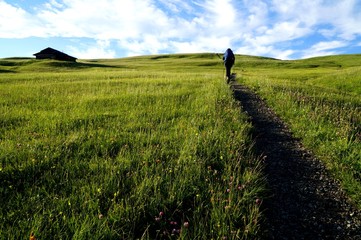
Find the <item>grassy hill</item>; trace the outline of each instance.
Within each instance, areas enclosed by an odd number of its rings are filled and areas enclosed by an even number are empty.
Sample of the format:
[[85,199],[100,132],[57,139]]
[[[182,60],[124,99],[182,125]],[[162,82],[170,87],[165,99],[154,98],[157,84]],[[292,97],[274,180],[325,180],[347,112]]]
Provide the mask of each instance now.
[[[84,239],[153,238],[158,237],[191,239],[199,237],[212,238],[257,238],[262,217],[258,200],[264,196],[264,182],[259,159],[251,153],[250,126],[223,79],[223,64],[214,53],[143,56],[119,59],[81,60],[77,63],[29,59],[0,59],[0,195],[3,205],[0,216],[0,231],[3,238],[27,238],[32,231],[38,239],[56,239],[65,238]],[[360,155],[361,55],[332,56],[292,61],[285,61],[261,57],[238,55],[233,71],[238,75],[237,80],[253,88],[285,119],[298,137],[324,161],[355,201],[360,205]]]
[[244,115],[240,115],[239,109],[222,77],[222,64],[211,54],[194,55],[152,56],[110,60],[89,60],[76,63],[28,59],[3,59],[0,63],[0,113],[0,177],[2,205],[0,219],[1,238],[28,238],[31,232],[39,239],[123,239],[146,238],[196,238],[200,236],[218,238],[224,236],[253,237],[258,234],[260,215],[258,200],[262,195],[263,185],[258,159],[251,154],[248,134],[250,127]]

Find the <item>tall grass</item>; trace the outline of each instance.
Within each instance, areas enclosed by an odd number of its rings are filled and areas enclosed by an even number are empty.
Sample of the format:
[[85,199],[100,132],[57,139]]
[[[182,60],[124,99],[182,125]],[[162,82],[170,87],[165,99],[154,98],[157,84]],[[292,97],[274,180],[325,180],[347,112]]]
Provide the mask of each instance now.
[[258,67],[245,64],[241,67],[245,70],[241,81],[250,86],[263,96],[267,101],[289,125],[296,136],[301,138],[304,144],[314,152],[327,166],[334,176],[338,178],[346,191],[359,207],[361,207],[361,144],[360,140],[361,134],[361,97],[360,59],[358,55],[334,56],[294,61],[268,60],[269,65]]
[[4,60],[0,62],[3,71],[0,75],[0,140],[0,178],[1,190],[0,239],[25,239],[32,233],[39,239],[145,239],[164,238],[169,239],[256,238],[259,230],[260,214],[256,199],[262,196],[263,183],[258,160],[251,153],[248,135],[250,127],[226,85],[222,80],[221,70],[215,58],[210,55],[176,55],[172,56],[154,56],[115,60],[84,61],[77,64],[52,61],[18,60]]

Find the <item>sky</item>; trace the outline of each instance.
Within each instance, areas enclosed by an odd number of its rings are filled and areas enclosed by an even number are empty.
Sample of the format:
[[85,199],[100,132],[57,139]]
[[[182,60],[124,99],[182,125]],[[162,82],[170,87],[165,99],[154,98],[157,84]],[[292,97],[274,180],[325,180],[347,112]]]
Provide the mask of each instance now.
[[284,59],[300,59],[328,55],[361,53],[361,0],[0,0],[0,58],[13,57],[29,57],[47,47],[51,47],[81,59],[118,58],[132,56],[156,54],[215,52],[221,53],[230,47],[235,53]]

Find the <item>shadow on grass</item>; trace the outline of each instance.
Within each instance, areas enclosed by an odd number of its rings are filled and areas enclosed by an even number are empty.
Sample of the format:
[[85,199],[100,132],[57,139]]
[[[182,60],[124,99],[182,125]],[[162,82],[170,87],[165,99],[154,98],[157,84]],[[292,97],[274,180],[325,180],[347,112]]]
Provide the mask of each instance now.
[[125,66],[121,66],[117,65],[117,66],[103,64],[95,63],[91,63],[75,62],[57,61],[52,61],[47,63],[48,66],[60,68],[82,69],[89,68],[126,68]]
[[13,69],[20,70],[18,67],[24,67],[33,66],[35,68],[42,65],[46,67],[59,68],[76,69],[99,68],[125,68],[128,66],[116,65],[112,65],[100,63],[96,61],[82,62],[75,62],[55,60],[45,59],[23,58],[5,58],[0,60],[0,67],[4,67],[6,69],[0,69],[0,73],[13,73],[18,72]]
[[3,73],[16,73],[16,71],[8,70],[0,69],[0,74]]

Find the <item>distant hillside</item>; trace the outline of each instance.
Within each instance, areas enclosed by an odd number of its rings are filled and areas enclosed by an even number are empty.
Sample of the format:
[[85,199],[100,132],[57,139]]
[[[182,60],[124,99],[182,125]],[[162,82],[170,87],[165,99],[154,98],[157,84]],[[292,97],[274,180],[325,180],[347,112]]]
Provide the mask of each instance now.
[[[10,58],[0,59],[0,72],[35,71],[41,70],[46,71],[54,68],[71,69],[75,70],[93,67],[127,67],[127,63],[131,62],[132,67],[136,66],[148,68],[161,65],[165,67],[169,66],[173,67],[178,66],[194,65],[202,67],[222,66],[222,60],[214,53],[200,53],[198,54],[180,54],[158,55],[151,55],[113,59],[97,59],[81,60],[77,63],[49,60],[37,60],[33,58]],[[330,68],[353,67],[361,66],[361,54],[355,54],[353,55],[339,55],[319,57],[299,60],[282,60],[258,56],[240,55],[236,55],[236,67],[247,68],[288,68],[292,69],[303,68]],[[221,57],[222,54],[217,54]]]

